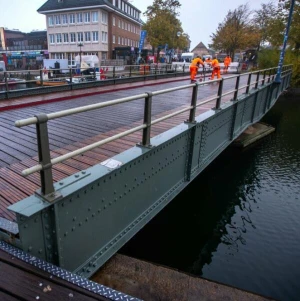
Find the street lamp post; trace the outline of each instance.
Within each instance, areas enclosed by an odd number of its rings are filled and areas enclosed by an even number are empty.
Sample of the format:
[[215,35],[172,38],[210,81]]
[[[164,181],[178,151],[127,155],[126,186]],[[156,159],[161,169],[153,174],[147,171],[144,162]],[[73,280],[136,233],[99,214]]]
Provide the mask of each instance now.
[[81,49],[84,45],[81,41],[80,44],[79,42],[77,46],[80,48],[79,54],[80,58],[80,66],[79,69],[81,73],[81,68],[82,54],[82,50]]
[[182,34],[182,32],[181,31],[177,31],[173,38],[173,48],[172,48],[170,53],[171,59],[172,60],[174,58],[176,50],[178,49],[178,39]]
[[[277,72],[274,82],[280,84],[281,82],[281,75],[283,63],[285,52],[288,36],[292,18],[293,11],[295,0],[291,0],[291,3],[289,12],[288,21],[286,26],[286,30],[284,35],[283,46],[281,51],[278,65]],[[283,2],[286,0],[279,0],[279,2]]]

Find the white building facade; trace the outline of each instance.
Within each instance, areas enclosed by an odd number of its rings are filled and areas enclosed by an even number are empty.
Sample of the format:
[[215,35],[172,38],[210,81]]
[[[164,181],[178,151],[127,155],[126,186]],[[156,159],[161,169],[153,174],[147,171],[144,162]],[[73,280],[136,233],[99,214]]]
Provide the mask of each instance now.
[[71,1],[67,0],[49,0],[37,11],[46,16],[49,59],[69,59],[69,65],[74,64],[75,56],[80,55],[97,55],[100,60],[110,59],[113,48],[120,45],[137,46],[139,42],[140,32],[141,28],[140,11],[126,1],[122,0],[100,1],[102,0],[85,0],[87,1],[75,0]]

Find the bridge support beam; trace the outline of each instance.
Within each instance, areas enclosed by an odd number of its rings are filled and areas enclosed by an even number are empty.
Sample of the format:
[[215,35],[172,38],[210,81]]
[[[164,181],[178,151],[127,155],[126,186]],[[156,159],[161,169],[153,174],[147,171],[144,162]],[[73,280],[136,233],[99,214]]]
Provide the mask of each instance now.
[[23,250],[85,277],[89,277],[111,257],[189,184],[194,179],[238,136],[250,125],[260,120],[276,101],[287,82],[282,81],[278,88],[273,89],[271,83],[267,83],[263,88],[249,90],[249,94],[244,94],[235,100],[223,104],[216,110],[210,110],[194,118],[195,122],[183,123],[151,139],[152,148],[140,147],[134,147],[112,158],[117,163],[113,166],[105,164],[98,164],[69,177],[58,183],[53,184],[55,191],[61,195],[61,199],[55,199],[52,203],[45,201],[40,195],[33,195],[9,207],[17,215],[20,239]]

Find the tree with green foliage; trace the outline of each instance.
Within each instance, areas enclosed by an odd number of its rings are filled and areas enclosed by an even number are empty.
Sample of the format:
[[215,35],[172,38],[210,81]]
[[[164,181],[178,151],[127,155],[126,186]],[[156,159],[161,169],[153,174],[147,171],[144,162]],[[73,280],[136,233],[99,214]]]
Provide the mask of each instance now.
[[[283,44],[284,35],[286,31],[286,27],[290,11],[290,1],[284,1],[286,2],[279,1],[278,6],[276,12],[270,22],[268,22],[268,26],[266,31],[268,35],[268,39],[272,45],[272,49],[266,49],[261,51],[259,55],[259,66],[262,68],[268,68],[278,63],[281,49],[280,48]],[[294,8],[293,12],[292,19],[288,36],[286,53],[284,59],[284,64],[293,64],[293,73],[291,82],[291,86],[296,87],[300,87],[300,62],[299,58],[300,52],[300,0],[296,0],[294,4]]]
[[188,46],[187,36],[183,32],[182,26],[180,21],[178,18],[179,14],[177,11],[181,6],[180,2],[176,0],[154,0],[153,4],[147,7],[147,9],[144,15],[147,16],[147,21],[142,29],[147,31],[147,39],[153,48],[153,50],[156,49],[157,53],[157,58],[159,57],[159,53],[161,49],[157,46],[168,44],[168,48],[178,48],[182,49]]
[[241,5],[233,11],[229,11],[224,21],[220,23],[215,33],[211,34],[212,42],[209,46],[213,48],[218,51],[226,52],[233,58],[236,51],[246,49],[244,48],[256,47],[259,42],[260,36],[256,29],[256,26],[251,22],[250,15],[251,13],[248,7],[248,3],[244,5]]
[[252,20],[253,25],[256,26],[259,37],[257,48],[258,52],[259,51],[261,47],[270,42],[268,30],[270,24],[273,20],[277,13],[276,7],[275,6],[273,2],[270,2],[265,4],[263,3],[262,2],[261,7],[259,10],[255,10],[254,13]]

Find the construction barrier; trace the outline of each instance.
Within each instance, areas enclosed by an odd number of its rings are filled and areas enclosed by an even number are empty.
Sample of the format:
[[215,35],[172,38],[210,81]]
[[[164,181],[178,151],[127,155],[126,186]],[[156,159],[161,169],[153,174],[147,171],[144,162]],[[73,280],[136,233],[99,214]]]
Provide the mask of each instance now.
[[150,66],[148,65],[140,65],[140,66],[139,70],[141,75],[148,74],[150,73]]

